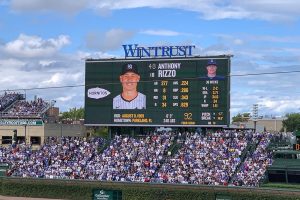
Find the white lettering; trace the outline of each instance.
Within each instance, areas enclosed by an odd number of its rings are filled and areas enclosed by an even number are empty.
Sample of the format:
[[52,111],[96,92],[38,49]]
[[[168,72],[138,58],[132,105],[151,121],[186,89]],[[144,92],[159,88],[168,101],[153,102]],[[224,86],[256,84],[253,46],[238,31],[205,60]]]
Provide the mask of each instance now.
[[176,70],[158,70],[158,77],[176,77]]

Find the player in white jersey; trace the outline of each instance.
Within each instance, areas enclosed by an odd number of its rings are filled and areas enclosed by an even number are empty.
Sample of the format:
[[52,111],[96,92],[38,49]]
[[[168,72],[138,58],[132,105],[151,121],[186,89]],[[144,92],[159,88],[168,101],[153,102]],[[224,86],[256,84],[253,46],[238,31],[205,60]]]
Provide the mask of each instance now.
[[140,79],[140,76],[136,65],[132,63],[129,63],[122,66],[122,72],[120,76],[120,81],[122,85],[123,89],[121,94],[114,97],[113,102],[113,109],[146,109],[146,96],[143,94],[137,91],[137,85]]
[[138,92],[138,95],[133,100],[129,101],[128,101],[125,99],[120,95],[116,96],[113,100],[113,109],[145,109],[146,107],[146,96],[143,94]]

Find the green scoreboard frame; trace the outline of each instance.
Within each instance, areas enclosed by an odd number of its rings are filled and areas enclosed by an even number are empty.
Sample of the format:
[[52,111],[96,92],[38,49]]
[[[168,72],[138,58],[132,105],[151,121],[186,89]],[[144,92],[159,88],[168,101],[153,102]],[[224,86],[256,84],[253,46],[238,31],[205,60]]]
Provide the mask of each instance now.
[[[86,67],[85,80],[85,125],[90,126],[145,126],[186,127],[228,127],[230,119],[230,61],[231,55],[223,55],[221,56],[166,58],[132,59],[88,59],[85,63]],[[113,109],[113,99],[122,93],[122,85],[120,82],[120,76],[124,65],[133,65],[137,67],[140,78],[137,84],[137,91],[145,95],[146,105],[141,109]],[[207,76],[208,71],[207,66],[210,61],[217,64],[217,75],[213,78]]]

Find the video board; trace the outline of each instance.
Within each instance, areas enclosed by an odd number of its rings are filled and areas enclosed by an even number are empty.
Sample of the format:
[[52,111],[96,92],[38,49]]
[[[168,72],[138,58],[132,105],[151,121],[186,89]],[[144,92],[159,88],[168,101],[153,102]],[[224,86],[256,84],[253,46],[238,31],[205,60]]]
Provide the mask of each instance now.
[[135,59],[116,59],[86,60],[85,91],[85,124],[88,126],[161,126],[170,127],[174,126],[183,127],[225,127],[229,125],[230,89],[230,56],[226,56],[175,58]]

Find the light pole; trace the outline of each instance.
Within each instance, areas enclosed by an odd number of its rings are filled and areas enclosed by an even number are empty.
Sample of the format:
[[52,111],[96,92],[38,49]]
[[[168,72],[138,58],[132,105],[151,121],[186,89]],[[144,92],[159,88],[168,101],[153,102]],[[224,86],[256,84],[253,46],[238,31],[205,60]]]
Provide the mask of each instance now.
[[27,145],[27,122],[25,125],[25,145]]
[[258,104],[253,104],[253,113],[254,127],[255,133],[256,131],[257,122],[258,116]]
[[25,145],[27,145],[27,123],[25,122],[22,124],[24,125],[25,133]]
[[60,131],[61,135],[60,133],[61,140],[63,135],[62,130],[62,123],[60,123]]

